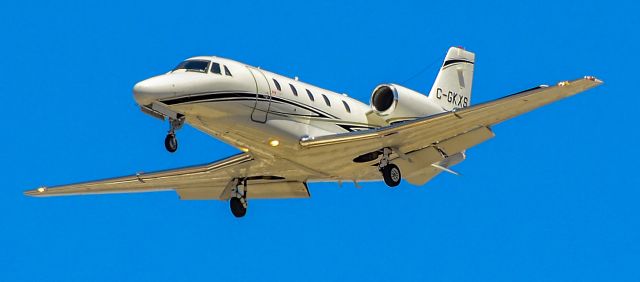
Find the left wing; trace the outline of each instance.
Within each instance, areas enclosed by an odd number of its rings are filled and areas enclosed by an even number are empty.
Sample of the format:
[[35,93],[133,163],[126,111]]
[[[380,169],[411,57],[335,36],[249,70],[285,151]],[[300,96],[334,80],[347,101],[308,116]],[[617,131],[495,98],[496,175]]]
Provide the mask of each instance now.
[[[558,100],[568,97],[600,85],[602,81],[590,76],[580,79],[562,82],[554,86],[541,86],[498,99],[449,112],[421,118],[389,126],[368,130],[309,138],[300,141],[301,151],[296,155],[301,159],[322,161],[326,170],[339,175],[348,175],[349,179],[366,180],[379,178],[379,174],[375,166],[382,148],[392,148],[394,153],[392,160],[398,164],[404,173],[408,168],[416,171],[409,174],[428,176],[417,177],[415,181],[408,179],[411,183],[422,184],[440,170],[432,166],[454,155],[464,157],[464,150],[494,137],[491,126]],[[326,162],[326,156],[332,156],[331,162]]]
[[257,159],[249,153],[240,154],[209,164],[148,173],[144,173],[96,181],[51,187],[42,187],[24,192],[25,195],[39,197],[96,194],[149,192],[174,190],[178,193],[181,199],[216,199],[225,200],[229,198],[229,192],[234,179],[242,179],[247,178],[251,184],[251,188],[247,194],[247,198],[301,198],[310,197],[305,181],[310,175],[303,174],[289,163],[281,160],[275,160]]

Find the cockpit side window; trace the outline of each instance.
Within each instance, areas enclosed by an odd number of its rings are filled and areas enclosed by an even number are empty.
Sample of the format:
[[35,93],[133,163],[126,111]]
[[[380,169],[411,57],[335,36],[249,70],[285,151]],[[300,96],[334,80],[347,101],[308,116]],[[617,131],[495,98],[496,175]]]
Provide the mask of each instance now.
[[221,68],[220,64],[213,62],[212,62],[210,71],[212,72],[210,73],[221,74]]
[[225,75],[230,76],[232,76],[231,72],[229,70],[226,65],[224,67]]
[[178,65],[174,70],[175,71],[176,70],[183,69],[187,71],[192,71],[206,73],[208,65],[209,65],[210,61],[206,60],[186,60]]

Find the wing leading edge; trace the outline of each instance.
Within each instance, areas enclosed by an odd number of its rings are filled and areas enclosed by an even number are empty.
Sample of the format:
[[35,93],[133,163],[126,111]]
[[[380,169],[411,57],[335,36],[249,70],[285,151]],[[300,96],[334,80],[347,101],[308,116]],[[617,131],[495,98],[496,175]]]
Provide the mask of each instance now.
[[541,86],[491,101],[454,111],[421,118],[395,125],[364,131],[317,137],[312,139],[305,139],[300,141],[301,146],[308,149],[342,144],[363,145],[364,141],[376,144],[368,147],[376,147],[380,149],[380,145],[406,146],[408,151],[415,150],[481,127],[489,127],[563,98],[569,97],[599,85],[603,82],[593,77],[586,77],[572,81],[562,82],[553,87]]

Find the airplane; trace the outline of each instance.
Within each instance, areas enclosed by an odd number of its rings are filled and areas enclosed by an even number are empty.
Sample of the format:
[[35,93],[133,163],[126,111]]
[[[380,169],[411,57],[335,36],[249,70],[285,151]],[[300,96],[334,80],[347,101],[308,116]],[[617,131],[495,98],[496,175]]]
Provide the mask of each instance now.
[[214,56],[200,56],[189,58],[167,73],[138,82],[133,88],[133,95],[142,112],[163,121],[168,121],[169,129],[164,142],[169,153],[179,149],[176,133],[185,123],[242,151],[225,159],[201,165],[53,187],[44,186],[23,192],[29,196],[38,197],[95,194],[148,192],[174,190],[182,200],[228,200],[234,217],[245,217],[249,199],[310,198],[308,184],[316,182],[353,182],[357,188],[363,182],[383,180],[390,188],[398,186],[402,179],[414,185],[423,185],[441,172],[457,174],[452,167],[466,159],[466,150],[494,137],[491,127],[501,122],[563,98],[571,96],[602,84],[601,80],[591,76],[569,81],[563,81],[552,86],[542,85],[488,102],[471,104],[472,81],[476,54],[460,47],[450,47],[428,95],[391,83],[380,84],[373,91],[368,105],[344,94],[338,93],[236,61]]

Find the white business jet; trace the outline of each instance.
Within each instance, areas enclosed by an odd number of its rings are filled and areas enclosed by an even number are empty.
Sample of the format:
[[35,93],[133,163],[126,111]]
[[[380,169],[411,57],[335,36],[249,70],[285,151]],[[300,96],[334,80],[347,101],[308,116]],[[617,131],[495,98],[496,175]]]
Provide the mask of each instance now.
[[168,120],[170,128],[165,140],[166,150],[174,153],[178,147],[176,132],[186,123],[237,148],[243,152],[225,159],[203,165],[53,187],[41,187],[24,193],[36,197],[72,195],[145,192],[175,190],[182,200],[229,200],[233,215],[240,218],[246,214],[248,199],[303,198],[310,197],[307,184],[313,182],[352,182],[360,188],[360,182],[383,180],[390,188],[399,185],[402,179],[414,185],[422,185],[441,172],[457,174],[451,167],[466,159],[465,150],[494,137],[491,126],[544,105],[600,85],[602,81],[590,76],[549,86],[543,85],[489,102],[471,105],[471,93],[475,54],[453,46],[448,52],[428,96],[396,84],[381,84],[374,89],[368,105],[347,96],[235,61],[214,56],[201,56],[188,59],[169,72],[137,83],[133,89],[135,100],[144,113],[162,120]]

